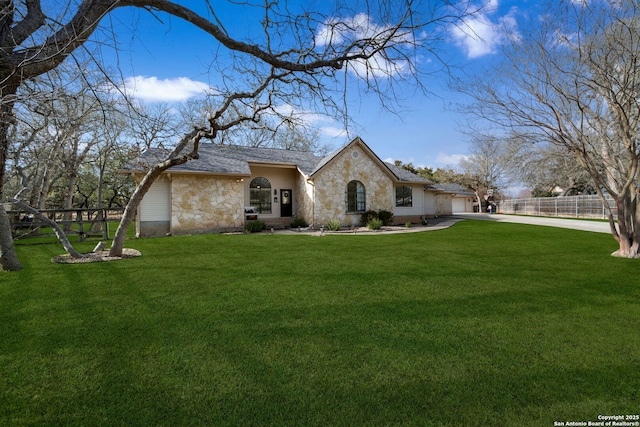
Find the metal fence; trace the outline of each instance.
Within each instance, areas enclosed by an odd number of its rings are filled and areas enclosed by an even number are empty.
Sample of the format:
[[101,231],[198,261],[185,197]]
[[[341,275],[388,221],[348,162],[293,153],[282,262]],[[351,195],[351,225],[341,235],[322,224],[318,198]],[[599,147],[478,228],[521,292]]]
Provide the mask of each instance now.
[[[607,218],[606,206],[597,195],[583,195],[581,196],[551,197],[503,200],[498,202],[497,213],[540,216],[586,218]],[[615,217],[617,211],[613,198],[607,197],[607,202]]]

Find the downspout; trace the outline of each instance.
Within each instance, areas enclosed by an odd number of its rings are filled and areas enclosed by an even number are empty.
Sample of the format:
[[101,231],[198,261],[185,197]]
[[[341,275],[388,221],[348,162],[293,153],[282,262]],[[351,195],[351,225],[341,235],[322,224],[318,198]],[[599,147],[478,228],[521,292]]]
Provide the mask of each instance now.
[[311,223],[312,228],[316,228],[316,223],[315,202],[315,185],[313,181],[309,179],[306,180],[307,184],[311,185],[312,189],[312,225]]
[[170,215],[169,220],[169,234],[170,236],[174,236],[173,224],[173,190],[172,177],[171,173],[167,173],[167,179],[169,183],[169,208],[170,206],[169,215]]

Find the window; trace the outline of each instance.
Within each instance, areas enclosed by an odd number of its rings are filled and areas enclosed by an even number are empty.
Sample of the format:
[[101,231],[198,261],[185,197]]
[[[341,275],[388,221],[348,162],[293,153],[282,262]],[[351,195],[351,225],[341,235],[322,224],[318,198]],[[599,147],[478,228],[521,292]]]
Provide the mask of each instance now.
[[252,180],[250,184],[250,206],[257,208],[258,213],[267,214],[271,213],[272,209],[271,204],[271,186],[269,181],[265,178],[261,177],[257,177]]
[[364,185],[360,182],[355,180],[348,183],[345,193],[345,203],[347,212],[365,212],[365,189]]
[[412,187],[408,186],[397,186],[396,189],[396,207],[412,207]]

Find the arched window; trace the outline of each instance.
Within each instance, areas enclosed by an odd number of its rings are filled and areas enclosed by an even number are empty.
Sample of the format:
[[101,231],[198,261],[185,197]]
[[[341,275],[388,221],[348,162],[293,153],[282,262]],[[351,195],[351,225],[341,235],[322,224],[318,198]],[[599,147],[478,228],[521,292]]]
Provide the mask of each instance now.
[[250,206],[257,208],[258,213],[267,214],[272,213],[271,200],[271,185],[267,178],[261,177],[257,177],[252,180],[250,184]]
[[345,193],[345,203],[347,212],[365,212],[366,200],[365,188],[362,183],[356,180],[348,182]]

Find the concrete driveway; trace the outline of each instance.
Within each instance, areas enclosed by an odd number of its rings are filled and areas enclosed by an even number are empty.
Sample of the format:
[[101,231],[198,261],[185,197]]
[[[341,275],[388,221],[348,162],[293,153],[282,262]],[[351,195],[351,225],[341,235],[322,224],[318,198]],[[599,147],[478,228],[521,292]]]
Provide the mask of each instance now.
[[499,214],[471,213],[455,213],[452,217],[464,219],[518,223],[525,224],[547,226],[572,229],[586,231],[611,234],[611,230],[608,222],[573,219],[530,216],[507,215]]

